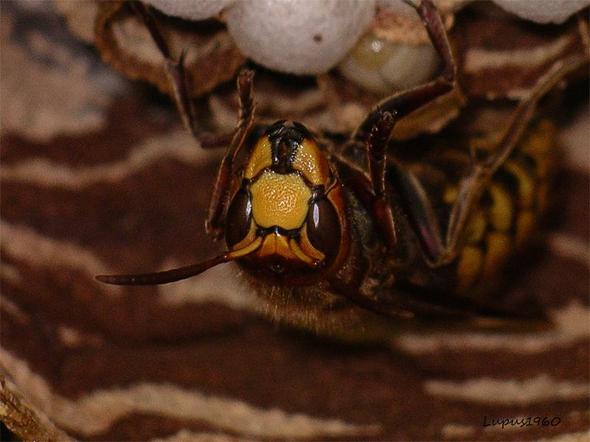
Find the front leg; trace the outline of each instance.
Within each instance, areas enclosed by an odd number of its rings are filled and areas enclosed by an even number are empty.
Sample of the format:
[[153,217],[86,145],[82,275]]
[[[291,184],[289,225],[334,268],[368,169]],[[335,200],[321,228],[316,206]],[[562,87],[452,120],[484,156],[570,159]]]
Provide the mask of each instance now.
[[374,198],[372,206],[373,215],[378,226],[379,226],[388,248],[392,251],[396,246],[397,242],[395,225],[392,210],[386,195],[385,177],[387,161],[386,160],[386,151],[390,134],[395,123],[395,119],[393,115],[387,112],[380,112],[379,117],[369,135],[367,143],[367,150],[369,173],[371,180]]
[[168,46],[157,24],[156,20],[149,7],[138,1],[133,1],[131,5],[135,12],[141,19],[146,27],[153,41],[164,58],[165,64],[165,71],[168,78],[174,100],[184,126],[190,131],[194,138],[198,141],[201,148],[208,149],[224,147],[228,145],[232,138],[232,133],[215,134],[201,130],[197,123],[196,112],[189,94],[187,73],[185,67],[185,61],[187,50],[184,50],[178,60],[174,59]]
[[431,0],[422,0],[418,6],[409,0],[403,0],[416,9],[424,24],[432,43],[443,63],[442,71],[436,79],[430,82],[386,98],[378,103],[353,133],[353,140],[365,143],[372,129],[379,119],[382,112],[388,112],[392,114],[396,121],[454,89],[456,85],[456,78],[457,68],[443,23],[438,11]]
[[386,153],[387,143],[395,121],[394,117],[389,112],[383,112],[370,133],[366,145],[367,159],[369,167],[369,177],[360,169],[336,155],[332,158],[336,161],[342,179],[372,215],[386,245],[390,250],[394,249],[397,243],[395,226],[392,211],[386,194],[385,175],[387,162]]
[[195,110],[188,91],[187,82],[187,75],[184,64],[187,51],[183,50],[180,57],[177,61],[173,57],[166,41],[161,33],[155,18],[149,7],[140,2],[132,2],[131,6],[142,20],[154,42],[165,60],[165,69],[173,93],[173,97],[182,120],[185,126],[198,141],[202,137],[196,123],[196,119]]
[[[430,0],[422,0],[418,6],[408,0],[407,3],[414,7],[422,19],[432,42],[443,62],[443,68],[438,78],[428,83],[392,96],[379,103],[358,127],[352,137],[352,143],[366,146],[370,180],[365,179],[362,172],[350,165],[344,165],[352,187],[373,215],[388,248],[393,250],[396,245],[396,232],[393,215],[386,194],[385,186],[386,154],[389,138],[396,122],[410,113],[453,89],[456,83],[456,66],[442,20],[436,8]],[[419,225],[414,225],[418,229],[424,231],[423,245],[434,256],[441,253],[440,234],[426,231]],[[429,216],[429,210],[424,207],[417,207],[417,212],[425,216]]]
[[223,219],[227,208],[234,161],[244,145],[253,123],[254,118],[253,81],[254,72],[250,70],[244,69],[238,74],[237,85],[240,106],[238,123],[233,135],[232,140],[226,151],[219,168],[211,199],[206,222],[206,228],[208,233],[219,239],[223,234]]
[[201,132],[198,127],[194,107],[187,86],[187,75],[184,65],[186,50],[182,52],[178,61],[174,60],[168,46],[157,25],[155,18],[148,7],[139,2],[132,2],[133,6],[148,30],[152,38],[165,60],[167,73],[173,93],[174,99],[180,115],[185,126],[204,148],[221,146],[229,143],[219,169],[213,190],[205,225],[207,232],[217,239],[223,235],[223,219],[229,196],[229,191],[234,161],[244,144],[253,122],[254,116],[253,85],[253,71],[244,69],[238,74],[237,85],[240,106],[238,123],[231,138],[227,134],[217,135]]

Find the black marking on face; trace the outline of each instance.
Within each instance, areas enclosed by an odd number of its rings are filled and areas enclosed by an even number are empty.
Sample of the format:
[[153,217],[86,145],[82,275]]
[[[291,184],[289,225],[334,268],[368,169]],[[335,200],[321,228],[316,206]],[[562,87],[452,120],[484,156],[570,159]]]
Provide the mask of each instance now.
[[290,238],[297,238],[300,236],[300,232],[301,228],[300,227],[293,229],[288,230],[283,228],[279,226],[273,226],[265,228],[258,226],[256,230],[256,236],[266,237],[269,234],[275,234],[283,236]]
[[272,169],[275,173],[286,174],[295,172],[292,165],[298,150],[305,139],[311,137],[311,133],[300,123],[281,120],[273,124],[267,129],[266,133],[271,143]]

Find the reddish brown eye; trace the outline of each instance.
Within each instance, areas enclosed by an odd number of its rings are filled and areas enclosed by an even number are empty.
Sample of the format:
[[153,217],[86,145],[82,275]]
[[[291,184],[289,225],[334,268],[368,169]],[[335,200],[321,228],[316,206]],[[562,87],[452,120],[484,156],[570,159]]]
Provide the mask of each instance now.
[[307,232],[309,240],[314,247],[326,255],[328,261],[337,255],[339,248],[341,236],[340,224],[338,215],[330,200],[323,198],[312,203],[309,209],[307,221]]
[[241,241],[248,233],[252,210],[252,206],[249,192],[242,187],[235,195],[228,209],[226,220],[225,236],[227,245],[230,247]]

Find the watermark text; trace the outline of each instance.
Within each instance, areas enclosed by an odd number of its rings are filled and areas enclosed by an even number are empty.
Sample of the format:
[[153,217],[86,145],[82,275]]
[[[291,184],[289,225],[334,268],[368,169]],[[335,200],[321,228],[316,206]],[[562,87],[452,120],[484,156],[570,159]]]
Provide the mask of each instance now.
[[503,429],[507,427],[519,427],[536,426],[553,427],[558,426],[561,422],[561,418],[557,416],[542,416],[514,417],[510,418],[504,417],[494,417],[484,416],[483,421],[483,427],[492,427],[499,426]]

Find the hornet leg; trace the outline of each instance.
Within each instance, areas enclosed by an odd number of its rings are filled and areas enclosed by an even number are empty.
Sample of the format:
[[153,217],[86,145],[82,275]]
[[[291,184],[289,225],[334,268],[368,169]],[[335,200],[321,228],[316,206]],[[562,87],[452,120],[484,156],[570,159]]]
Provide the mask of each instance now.
[[145,24],[154,42],[157,46],[165,59],[166,69],[172,88],[175,102],[184,124],[203,148],[215,147],[229,143],[218,171],[207,216],[206,225],[207,232],[217,239],[223,235],[223,219],[228,201],[233,163],[243,145],[252,125],[254,117],[253,86],[253,71],[243,69],[238,76],[237,84],[240,106],[238,123],[231,138],[225,135],[218,136],[200,132],[197,126],[195,112],[187,87],[187,75],[184,65],[186,50],[182,52],[178,61],[173,59],[168,46],[159,30],[154,17],[146,5],[134,1],[133,6]]

